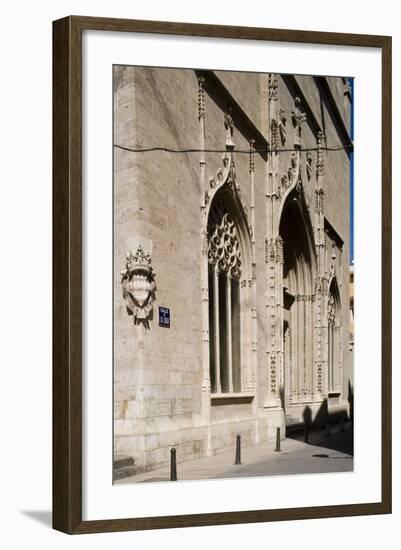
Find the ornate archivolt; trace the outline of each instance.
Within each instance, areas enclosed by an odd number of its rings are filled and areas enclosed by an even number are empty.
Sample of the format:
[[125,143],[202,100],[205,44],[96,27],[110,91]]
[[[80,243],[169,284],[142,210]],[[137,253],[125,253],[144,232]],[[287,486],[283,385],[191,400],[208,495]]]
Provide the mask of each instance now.
[[[324,195],[322,185],[324,167],[321,147],[323,136],[321,132],[317,137],[318,152],[302,151],[303,125],[307,119],[300,99],[295,96],[289,119],[292,127],[292,139],[289,141],[289,132],[286,127],[287,117],[280,105],[278,80],[275,75],[269,75],[269,116],[270,142],[272,151],[269,157],[269,175],[266,185],[266,207],[267,229],[265,241],[268,292],[266,304],[267,320],[270,335],[267,353],[268,389],[265,403],[267,407],[282,407],[280,396],[284,391],[285,367],[283,321],[283,286],[290,284],[292,290],[287,289],[292,301],[291,325],[287,330],[287,350],[291,348],[291,362],[298,363],[291,376],[291,391],[286,390],[289,401],[294,403],[304,400],[321,400],[325,389],[324,375],[326,359],[320,351],[323,337],[322,328],[325,305],[318,297],[322,291],[327,293],[328,279],[318,264],[321,257],[317,245],[321,242],[324,222]],[[301,238],[301,232],[305,234],[305,253],[298,252],[295,271],[284,282],[285,240],[280,233],[280,223],[286,203],[293,199],[298,201],[301,214],[297,220],[301,225],[295,238]],[[305,170],[307,182],[312,182],[316,173],[315,220],[310,220],[304,196],[302,177],[302,155],[305,155]],[[286,156],[276,154],[285,143],[295,149]]]

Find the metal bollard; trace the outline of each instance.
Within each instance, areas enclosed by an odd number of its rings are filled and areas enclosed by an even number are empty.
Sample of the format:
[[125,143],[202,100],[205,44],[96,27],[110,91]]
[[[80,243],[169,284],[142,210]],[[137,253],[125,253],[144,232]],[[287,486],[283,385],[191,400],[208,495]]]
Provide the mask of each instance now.
[[307,421],[305,421],[304,428],[304,442],[307,443],[309,442],[309,422]]
[[174,448],[173,447],[170,451],[171,456],[170,471],[170,481],[177,481],[177,477],[176,458],[176,449]]
[[242,436],[238,435],[236,437],[236,450],[235,461],[235,465],[241,465],[241,437]]
[[276,434],[276,445],[275,452],[280,452],[281,450],[281,444],[280,431],[280,427],[277,427]]

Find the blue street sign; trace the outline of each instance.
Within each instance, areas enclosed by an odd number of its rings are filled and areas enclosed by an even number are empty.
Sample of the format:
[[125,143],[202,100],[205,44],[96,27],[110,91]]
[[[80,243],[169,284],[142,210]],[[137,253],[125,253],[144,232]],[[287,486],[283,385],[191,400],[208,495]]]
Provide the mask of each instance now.
[[165,327],[166,328],[170,328],[170,309],[168,308],[159,306],[159,326]]

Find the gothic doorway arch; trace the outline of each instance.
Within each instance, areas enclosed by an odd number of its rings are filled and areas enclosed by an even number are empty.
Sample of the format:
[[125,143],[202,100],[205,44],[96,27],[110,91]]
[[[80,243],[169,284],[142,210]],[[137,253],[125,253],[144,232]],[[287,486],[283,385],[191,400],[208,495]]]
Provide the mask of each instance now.
[[282,401],[287,423],[291,421],[291,406],[311,401],[313,390],[313,310],[314,282],[316,268],[312,229],[307,209],[298,194],[294,192],[289,195],[284,206],[280,221],[279,232],[283,242],[284,263],[283,268],[283,373]]

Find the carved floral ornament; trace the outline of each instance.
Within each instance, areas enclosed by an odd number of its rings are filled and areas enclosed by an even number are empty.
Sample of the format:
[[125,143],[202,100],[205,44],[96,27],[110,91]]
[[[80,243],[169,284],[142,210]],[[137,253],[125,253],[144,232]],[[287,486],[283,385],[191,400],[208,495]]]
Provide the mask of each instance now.
[[328,301],[328,323],[329,327],[335,325],[336,315],[336,307],[334,295],[330,293]]
[[266,238],[265,243],[265,259],[266,263],[272,263],[274,262],[283,264],[284,262],[283,240],[281,236],[276,237],[278,238]]
[[142,246],[139,244],[135,253],[130,250],[126,252],[126,269],[121,272],[123,291],[123,296],[126,302],[128,313],[134,317],[134,322],[141,320],[146,320],[150,316],[155,298],[156,285],[155,280],[155,274],[151,265],[151,255],[145,252]]

